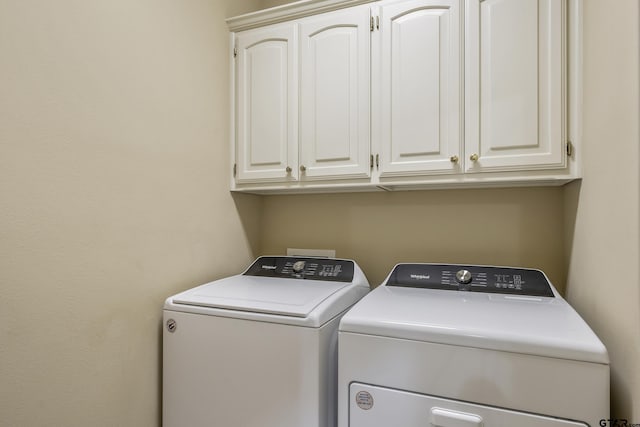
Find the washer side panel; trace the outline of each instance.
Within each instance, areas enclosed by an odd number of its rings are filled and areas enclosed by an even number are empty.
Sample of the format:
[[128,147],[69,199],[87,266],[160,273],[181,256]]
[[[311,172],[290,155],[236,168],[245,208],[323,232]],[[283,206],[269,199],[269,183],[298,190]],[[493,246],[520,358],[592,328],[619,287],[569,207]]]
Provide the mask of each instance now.
[[[321,385],[323,373],[320,369],[320,333],[319,329],[169,311],[165,310],[163,334],[163,427],[233,426],[254,427],[324,427],[319,402],[325,402]],[[175,320],[175,331],[170,333],[166,326],[169,319]]]

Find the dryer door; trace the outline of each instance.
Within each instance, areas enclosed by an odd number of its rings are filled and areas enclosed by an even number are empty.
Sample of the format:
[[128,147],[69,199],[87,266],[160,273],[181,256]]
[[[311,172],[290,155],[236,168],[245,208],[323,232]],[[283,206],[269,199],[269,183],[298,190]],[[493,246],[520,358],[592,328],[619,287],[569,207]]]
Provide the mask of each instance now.
[[351,383],[350,388],[349,419],[349,427],[386,427],[392,425],[397,425],[405,427],[478,427],[499,426],[509,427],[513,426],[524,427],[589,427],[584,423],[554,418],[515,411],[484,406],[386,388],[356,383]]

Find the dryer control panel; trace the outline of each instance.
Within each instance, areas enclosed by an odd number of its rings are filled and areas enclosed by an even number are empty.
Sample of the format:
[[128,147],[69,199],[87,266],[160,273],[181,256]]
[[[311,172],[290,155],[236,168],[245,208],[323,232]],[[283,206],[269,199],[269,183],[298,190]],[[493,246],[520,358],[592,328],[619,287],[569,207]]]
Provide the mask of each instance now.
[[354,277],[354,261],[326,258],[288,257],[274,257],[259,257],[248,269],[243,275],[280,278],[305,279],[339,282],[352,282]]
[[452,264],[399,264],[394,269],[385,284],[387,286],[394,286],[463,291],[508,294],[532,296],[555,297],[545,274],[538,270],[504,267],[480,266]]

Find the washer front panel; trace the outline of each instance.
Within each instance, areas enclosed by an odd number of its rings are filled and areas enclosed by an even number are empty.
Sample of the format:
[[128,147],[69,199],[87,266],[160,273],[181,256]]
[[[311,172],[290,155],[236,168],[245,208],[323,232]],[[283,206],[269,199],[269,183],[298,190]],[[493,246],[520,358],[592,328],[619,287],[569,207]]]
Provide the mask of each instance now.
[[164,329],[163,336],[163,427],[302,427],[325,427],[333,424],[336,367],[335,352],[335,334],[339,317],[320,328],[310,328],[279,324],[178,312],[164,311],[164,324],[173,319],[177,326],[174,332]]

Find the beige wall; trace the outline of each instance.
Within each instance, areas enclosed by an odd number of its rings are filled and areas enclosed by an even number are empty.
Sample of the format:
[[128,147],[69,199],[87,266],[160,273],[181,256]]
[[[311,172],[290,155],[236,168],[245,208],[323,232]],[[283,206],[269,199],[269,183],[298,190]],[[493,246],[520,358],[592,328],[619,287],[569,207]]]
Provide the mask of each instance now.
[[175,292],[239,270],[247,264],[259,242],[256,228],[261,200],[251,196],[231,198],[228,189],[228,39],[224,17],[257,9],[258,0],[100,1],[0,0],[0,426],[158,426],[160,417],[160,347],[161,309],[164,298]]
[[372,285],[378,285],[396,262],[452,262],[525,266],[543,269],[560,289],[564,288],[563,235],[563,188],[521,188],[515,189],[460,190],[450,191],[411,191],[407,192],[265,197],[262,221],[262,252],[281,255],[290,247],[336,249],[338,257],[353,258],[362,266]]
[[285,4],[290,3],[292,3],[292,1],[286,0],[260,0],[260,9],[274,7]]
[[640,180],[638,163],[640,159],[638,122],[640,118],[639,101],[639,9],[637,0],[628,0],[612,2],[603,0],[586,0],[584,11],[584,178],[581,183],[567,186],[565,197],[567,219],[566,233],[568,279],[567,292],[569,300],[591,325],[604,342],[610,352],[612,381],[612,416],[626,418],[632,423],[640,423],[640,273],[639,206]]

